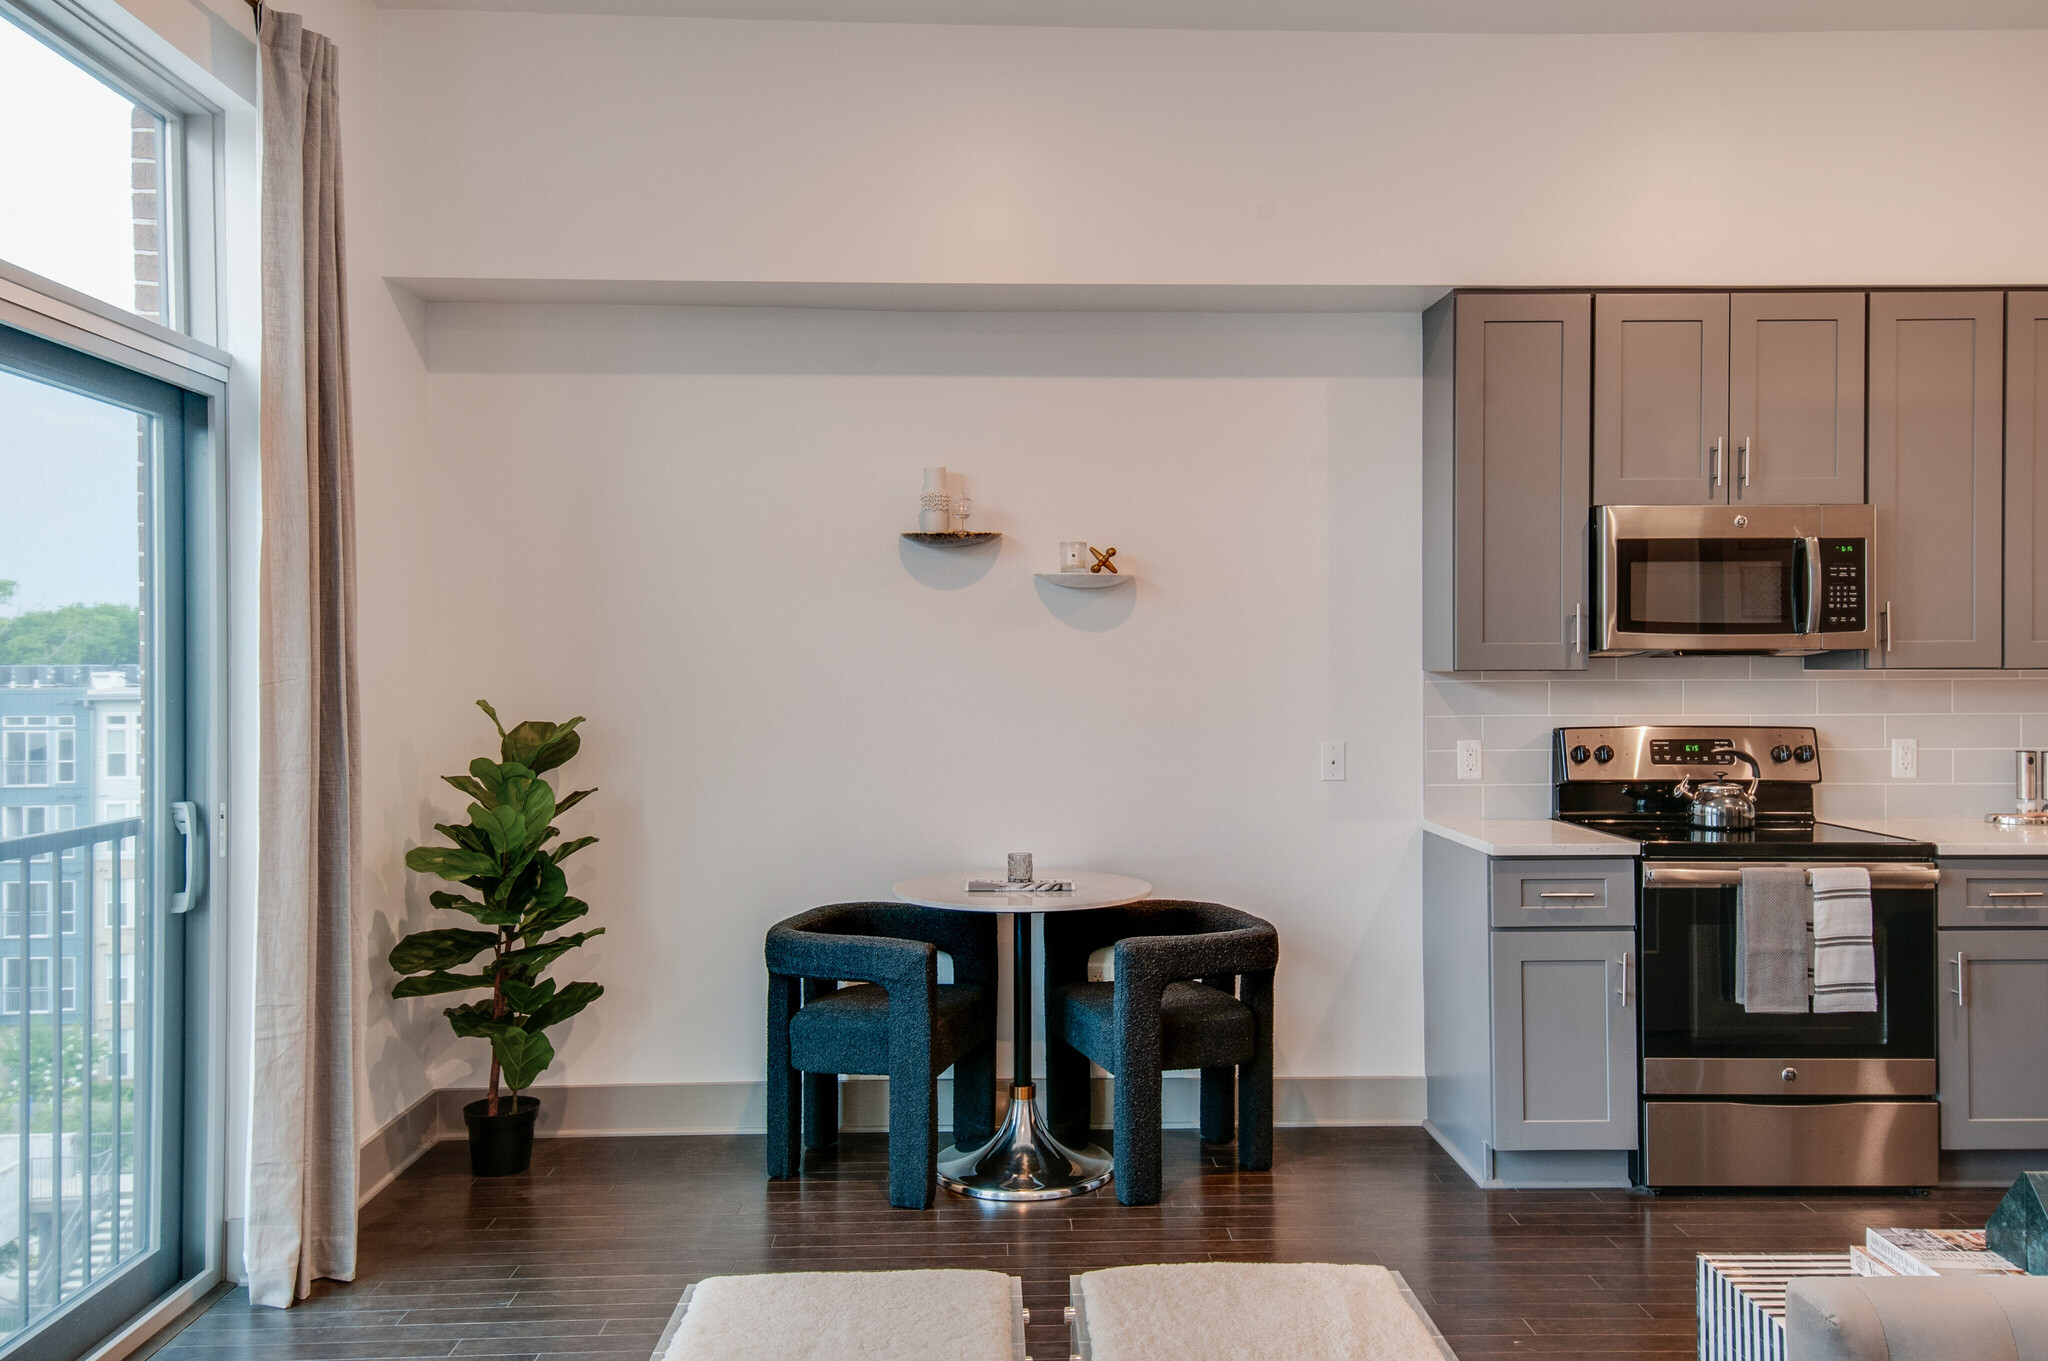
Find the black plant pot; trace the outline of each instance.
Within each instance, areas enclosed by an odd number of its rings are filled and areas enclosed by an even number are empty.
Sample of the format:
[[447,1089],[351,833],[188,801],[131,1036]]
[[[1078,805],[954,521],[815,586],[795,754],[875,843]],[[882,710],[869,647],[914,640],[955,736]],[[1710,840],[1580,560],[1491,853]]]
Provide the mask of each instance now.
[[468,1131],[472,1175],[484,1177],[511,1176],[527,1171],[531,1161],[536,1120],[541,1104],[537,1097],[500,1098],[498,1116],[487,1115],[488,1099],[465,1104],[463,1111]]

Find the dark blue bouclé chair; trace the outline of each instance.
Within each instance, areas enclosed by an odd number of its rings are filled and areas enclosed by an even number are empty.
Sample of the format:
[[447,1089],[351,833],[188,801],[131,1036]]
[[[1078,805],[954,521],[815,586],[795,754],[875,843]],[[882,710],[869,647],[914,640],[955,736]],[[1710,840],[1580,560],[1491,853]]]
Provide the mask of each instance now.
[[[1258,917],[1217,903],[1157,900],[1093,911],[1046,914],[1045,925],[1047,1119],[1055,1136],[1072,1147],[1088,1142],[1090,1059],[1114,1076],[1114,1154],[1117,1199],[1125,1205],[1157,1204],[1161,1195],[1161,1096],[1164,1071],[1201,1069],[1201,1135],[1208,1143],[1229,1141],[1234,1105],[1239,1167],[1266,1171],[1272,1164],[1272,999],[1279,944],[1275,928]],[[1114,983],[1086,981],[1089,954],[1113,944]]]
[[[780,922],[768,931],[767,1162],[771,1179],[797,1175],[803,1151],[824,1149],[837,1141],[837,1074],[889,1076],[890,1204],[903,1208],[928,1209],[933,1201],[938,1147],[936,1076],[954,1067],[954,1141],[971,1148],[993,1137],[995,1105],[996,917],[992,914],[953,912],[893,903],[849,903],[820,907]],[[937,955],[942,952],[952,959],[954,982],[937,983]]]

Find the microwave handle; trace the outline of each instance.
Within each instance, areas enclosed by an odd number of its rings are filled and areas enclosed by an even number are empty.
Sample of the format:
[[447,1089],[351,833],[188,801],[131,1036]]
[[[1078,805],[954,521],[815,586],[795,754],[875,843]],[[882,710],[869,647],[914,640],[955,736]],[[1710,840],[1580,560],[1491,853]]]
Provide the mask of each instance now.
[[1795,611],[1794,632],[1801,635],[1815,633],[1818,629],[1822,588],[1822,558],[1819,537],[1808,536],[1795,541],[1800,547],[1804,561],[1805,607],[1803,612]]

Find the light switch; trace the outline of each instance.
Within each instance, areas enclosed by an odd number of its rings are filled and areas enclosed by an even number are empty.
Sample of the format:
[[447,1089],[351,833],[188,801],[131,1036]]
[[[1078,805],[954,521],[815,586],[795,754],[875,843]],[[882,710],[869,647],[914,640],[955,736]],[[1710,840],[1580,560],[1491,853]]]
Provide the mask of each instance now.
[[1320,760],[1321,778],[1326,781],[1342,781],[1346,779],[1345,760],[1345,744],[1341,742],[1323,742],[1320,748]]
[[1893,778],[1910,779],[1917,777],[1917,740],[1910,738],[1894,738],[1891,742],[1891,774]]

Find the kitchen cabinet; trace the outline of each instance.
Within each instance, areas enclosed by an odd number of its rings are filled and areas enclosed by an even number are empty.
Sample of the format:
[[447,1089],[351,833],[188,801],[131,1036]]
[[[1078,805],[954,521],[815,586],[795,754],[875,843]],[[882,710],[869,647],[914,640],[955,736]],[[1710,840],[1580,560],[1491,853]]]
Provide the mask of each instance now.
[[1501,1150],[1566,1149],[1633,1150],[1637,1145],[1637,1032],[1633,980],[1635,936],[1634,930],[1494,930],[1491,946],[1494,1077],[1494,1148]]
[[1594,499],[1596,504],[1851,504],[1863,502],[1865,297],[1862,293],[1759,293],[1601,294],[1597,301],[1594,395]]
[[1997,292],[1872,293],[1869,308],[1868,480],[1876,530],[1870,600],[1879,622],[1879,646],[1866,655],[1866,666],[1885,669],[2000,667],[2003,654],[2003,452],[2000,439],[2003,396],[2004,296]]
[[1858,504],[1864,502],[1865,295],[1861,293],[1736,293],[1730,299],[1729,423],[1730,502],[1765,504]]
[[2005,641],[2003,662],[2007,668],[2048,668],[2048,292],[2014,292],[2007,296],[2004,547],[2005,561]]
[[1639,294],[1599,294],[1595,303],[1594,503],[1601,506],[1725,503],[1728,403],[1729,295],[1725,293]]
[[1428,670],[1583,670],[1587,664],[1587,562],[1590,497],[1591,294],[1584,293],[1464,294],[1447,297],[1424,316],[1425,665]]
[[2048,1149],[2048,1057],[2040,1038],[2048,1032],[2048,929],[1945,929],[1938,931],[1940,972],[1939,1047],[1941,1141],[1943,1149]]
[[1476,1181],[1485,1186],[1624,1186],[1632,1184],[1630,1158],[1638,1143],[1638,1017],[1635,906],[1636,865],[1632,858],[1587,856],[1500,857],[1433,833],[1424,836],[1424,1049],[1429,1133]]

